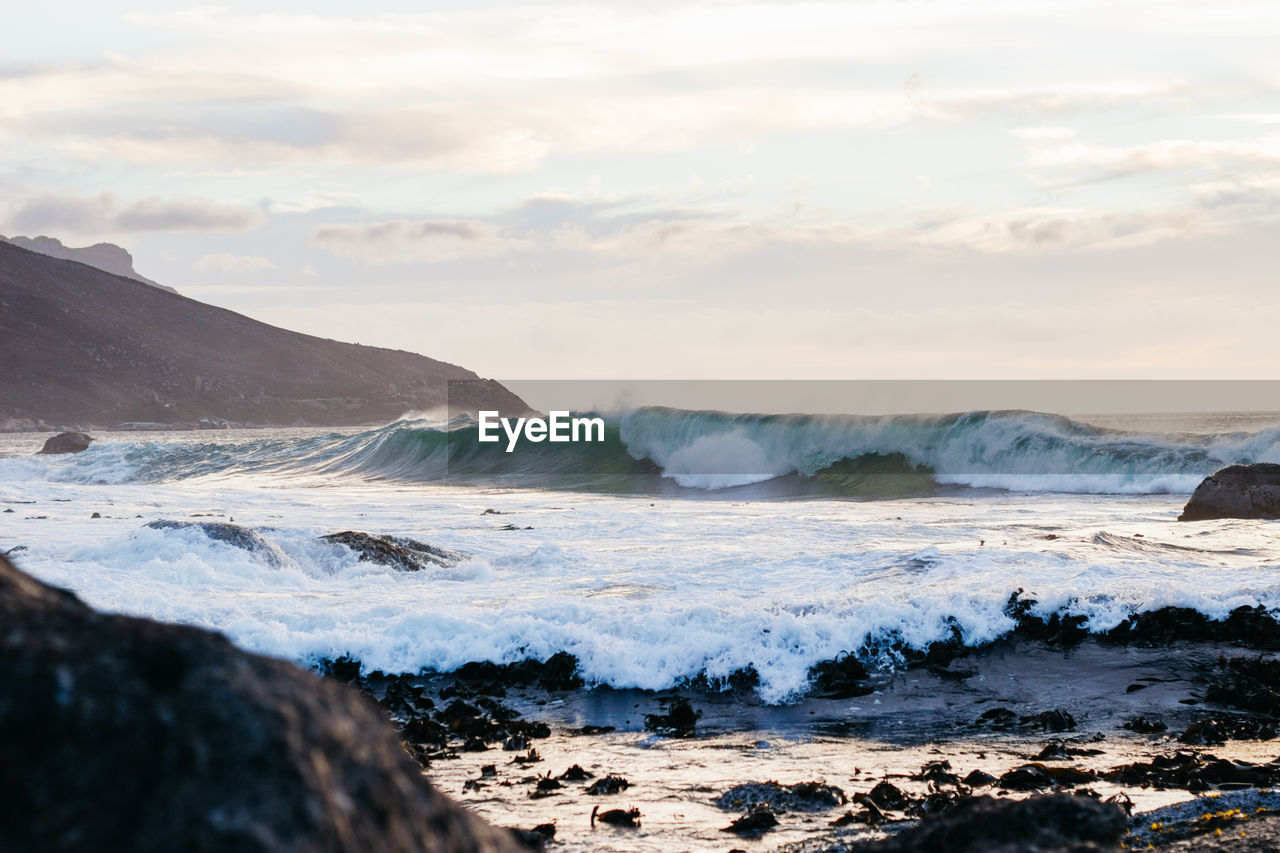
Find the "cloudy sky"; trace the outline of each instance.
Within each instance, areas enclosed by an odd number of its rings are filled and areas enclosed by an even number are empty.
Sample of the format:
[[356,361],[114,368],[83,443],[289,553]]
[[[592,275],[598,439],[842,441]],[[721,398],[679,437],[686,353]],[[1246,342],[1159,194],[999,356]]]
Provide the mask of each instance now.
[[0,234],[53,235],[72,245],[111,240],[133,251],[139,272],[194,297],[303,332],[424,352],[500,378],[1276,377],[1280,185],[1280,4],[1269,2],[962,0],[820,3],[371,3],[263,0],[186,7],[150,0],[54,1],[7,11],[0,43]]

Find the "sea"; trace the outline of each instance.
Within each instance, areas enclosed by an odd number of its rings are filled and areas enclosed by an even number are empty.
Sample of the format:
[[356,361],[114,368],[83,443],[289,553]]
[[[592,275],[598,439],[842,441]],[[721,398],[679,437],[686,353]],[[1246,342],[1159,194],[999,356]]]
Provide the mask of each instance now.
[[[1202,478],[1229,464],[1280,460],[1280,413],[1218,413],[1091,416],[988,410],[941,415],[757,415],[644,406],[606,416],[605,440],[588,445],[524,443],[513,452],[477,442],[475,421],[412,415],[378,428],[99,432],[87,452],[36,456],[47,434],[0,435],[0,547],[24,570],[104,610],[214,629],[245,649],[311,666],[346,655],[385,673],[450,672],[471,661],[512,662],[569,652],[588,690],[525,710],[562,716],[564,725],[609,722],[615,737],[542,748],[596,770],[655,776],[630,792],[648,816],[645,832],[605,842],[588,827],[585,805],[533,803],[522,793],[466,794],[481,813],[501,823],[539,823],[551,807],[571,849],[726,849],[710,799],[743,775],[796,781],[817,776],[852,789],[895,768],[905,773],[937,752],[938,732],[912,729],[912,718],[942,704],[972,718],[991,697],[1034,704],[1047,683],[1070,686],[1079,718],[1089,718],[1091,681],[1119,696],[1144,659],[1125,656],[1125,674],[1106,676],[1096,661],[1007,656],[980,677],[1000,686],[988,699],[898,676],[905,654],[956,637],[973,648],[991,646],[1012,631],[1011,595],[1034,601],[1033,613],[1084,616],[1087,631],[1105,633],[1136,613],[1180,606],[1219,620],[1241,605],[1280,611],[1280,523],[1247,520],[1177,521],[1181,508]],[[692,744],[658,739],[640,726],[645,697],[698,684],[727,688],[743,672],[755,673],[748,697],[729,708],[704,699],[705,725],[721,739]],[[411,572],[376,564],[321,536],[350,530],[416,539],[464,555],[460,561]],[[806,703],[813,665],[848,655],[894,680],[871,696],[819,707]],[[229,522],[256,532],[267,546],[249,550],[207,535],[198,525],[152,528],[158,520]],[[470,758],[439,770],[439,781],[453,796],[463,796]],[[999,764],[991,744],[966,742],[971,760]],[[811,821],[773,836],[798,843],[821,828]]]
[[[609,418],[606,441],[591,445],[524,444],[513,453],[474,441],[475,425],[408,418],[377,429],[277,429],[99,433],[89,450],[75,455],[38,456],[45,434],[0,435],[0,548],[40,579],[71,589],[96,608],[219,630],[243,648],[308,664],[347,655],[388,673],[450,670],[470,661],[508,662],[570,652],[588,683],[660,691],[701,675],[715,681],[747,667],[758,673],[761,701],[785,704],[805,691],[813,663],[870,649],[923,648],[958,629],[965,644],[988,644],[1013,627],[1004,606],[1019,589],[1037,601],[1037,612],[1082,614],[1090,630],[1107,631],[1135,612],[1179,605],[1219,618],[1242,604],[1280,609],[1280,525],[1254,521],[1177,522],[1180,509],[1201,479],[1226,464],[1280,460],[1280,415],[1251,413],[1078,418],[1027,412],[977,412],[940,416],[768,416],[647,408]],[[345,530],[409,537],[468,555],[456,565],[409,572],[374,564],[318,537]],[[255,553],[205,536],[199,528],[151,529],[146,523],[161,519],[231,521],[262,534],[273,553]]]

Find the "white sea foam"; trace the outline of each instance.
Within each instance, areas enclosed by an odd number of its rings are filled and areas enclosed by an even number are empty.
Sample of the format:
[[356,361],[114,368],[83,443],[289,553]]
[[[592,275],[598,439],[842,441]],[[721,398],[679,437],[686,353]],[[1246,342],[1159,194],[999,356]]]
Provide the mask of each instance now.
[[[760,673],[762,699],[779,702],[806,686],[810,665],[878,640],[920,648],[958,629],[965,643],[987,643],[1012,627],[1003,605],[1019,587],[1039,600],[1038,612],[1064,610],[1085,615],[1096,631],[1114,626],[1135,610],[1184,605],[1220,618],[1239,605],[1280,606],[1280,529],[1262,522],[1176,523],[1181,496],[987,495],[977,502],[937,498],[865,503],[820,500],[754,503],[520,491],[495,493],[476,489],[328,481],[305,483],[271,472],[148,484],[100,485],[69,482],[48,472],[69,470],[66,463],[0,465],[0,504],[16,511],[0,516],[0,548],[27,545],[15,557],[36,576],[72,588],[94,606],[220,630],[246,648],[305,662],[347,653],[388,672],[449,669],[472,660],[510,661],[568,651],[578,657],[587,680],[623,687],[665,688],[702,672],[716,679],[748,665]],[[351,528],[414,537],[474,555],[457,566],[407,573],[361,561],[347,549],[317,540],[318,535]],[[155,518],[227,520],[257,529],[282,556],[274,562],[193,531],[144,528]]]

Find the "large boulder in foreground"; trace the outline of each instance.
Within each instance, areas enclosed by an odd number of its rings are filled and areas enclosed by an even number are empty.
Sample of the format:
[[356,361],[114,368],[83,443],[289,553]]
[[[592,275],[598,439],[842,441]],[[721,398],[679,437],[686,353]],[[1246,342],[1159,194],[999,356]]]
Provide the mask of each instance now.
[[94,439],[90,436],[82,432],[64,432],[49,438],[37,455],[48,454],[78,453],[88,449],[89,445]]
[[267,851],[506,851],[520,849],[510,832],[490,826],[428,786],[372,703],[350,688],[322,680],[287,663],[241,652],[219,635],[198,629],[94,612],[69,592],[39,583],[0,558],[0,850]]
[[1196,489],[1179,517],[1180,522],[1222,518],[1267,519],[1280,519],[1280,464],[1257,463],[1245,465],[1235,465],[1223,468],[1204,480]]

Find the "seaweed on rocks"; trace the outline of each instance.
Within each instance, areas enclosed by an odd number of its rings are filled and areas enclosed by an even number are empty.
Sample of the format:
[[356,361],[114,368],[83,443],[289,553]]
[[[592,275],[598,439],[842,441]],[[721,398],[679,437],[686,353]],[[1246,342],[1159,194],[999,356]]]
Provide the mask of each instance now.
[[743,815],[731,822],[729,826],[723,827],[721,831],[728,832],[744,837],[758,837],[776,827],[779,823],[773,811],[767,803],[759,803],[750,807]]
[[1219,672],[1213,676],[1204,696],[1206,700],[1238,709],[1271,714],[1280,713],[1280,660],[1268,659],[1260,657],[1246,657],[1220,658],[1218,666]]
[[1168,727],[1164,721],[1157,717],[1145,714],[1140,714],[1123,723],[1122,727],[1136,733],[1151,734],[1167,731]]
[[812,693],[822,698],[837,699],[851,698],[870,694],[873,689],[868,683],[869,674],[865,666],[852,654],[846,652],[832,660],[819,662],[810,668],[809,675]]
[[999,787],[1006,790],[1021,791],[1043,790],[1047,788],[1070,787],[1088,782],[1095,781],[1097,777],[1088,771],[1070,767],[1053,767],[1037,762],[1033,762],[1015,768],[1002,775],[996,782]]
[[1264,719],[1228,714],[1220,714],[1202,718],[1190,724],[1177,738],[1180,743],[1191,745],[1221,745],[1231,740],[1268,740],[1276,738],[1280,733],[1276,719]]
[[845,850],[860,853],[990,853],[997,851],[1024,853],[1031,851],[1073,851],[1108,850],[1118,843],[1126,828],[1124,814],[1118,806],[1090,798],[1061,794],[1030,797],[1024,800],[1000,799],[984,796],[964,801],[944,813],[924,818],[917,824],[884,839],[858,842],[845,846]]
[[690,737],[694,735],[697,722],[701,715],[701,711],[695,712],[688,700],[683,698],[677,698],[670,701],[667,714],[647,714],[644,718],[644,728],[655,733],[675,737]]
[[628,780],[621,776],[611,774],[597,780],[584,790],[587,795],[609,795],[618,793],[628,788],[630,784]]
[[591,825],[593,829],[597,821],[613,826],[623,828],[634,828],[639,827],[641,814],[638,808],[620,809],[611,809],[600,813],[598,805],[591,812]]
[[1280,783],[1280,758],[1266,764],[1222,759],[1208,753],[1178,751],[1171,755],[1156,756],[1149,762],[1137,762],[1114,768],[1101,775],[1107,780],[1121,785],[1151,787],[1158,789],[1177,788],[1197,792],[1215,788],[1243,786],[1264,787]]
[[795,811],[818,811],[827,810],[846,803],[846,796],[840,788],[815,781],[786,784],[771,780],[764,782],[750,782],[736,785],[724,792],[714,801],[718,808],[729,810],[765,805],[778,812]]

